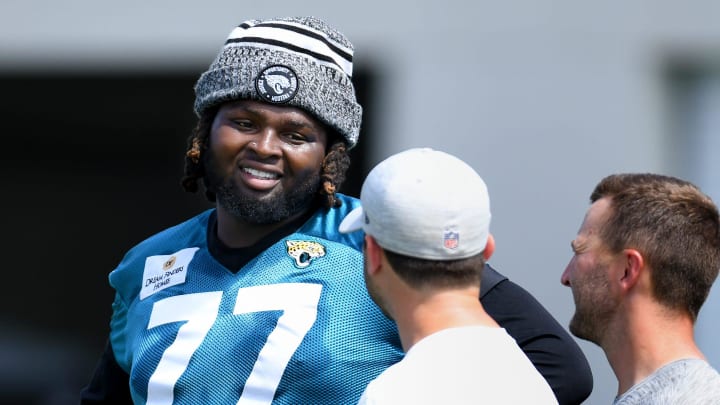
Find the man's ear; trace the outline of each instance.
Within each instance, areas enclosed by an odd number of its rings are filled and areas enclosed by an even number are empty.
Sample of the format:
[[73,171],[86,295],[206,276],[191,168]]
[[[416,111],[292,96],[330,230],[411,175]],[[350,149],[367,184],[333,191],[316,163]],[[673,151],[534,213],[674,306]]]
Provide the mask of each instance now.
[[624,249],[622,252],[624,265],[623,274],[621,274],[620,281],[621,286],[626,290],[632,289],[638,282],[641,278],[642,274],[646,270],[642,254],[637,249]]
[[483,257],[485,261],[489,260],[490,256],[491,257],[495,250],[495,242],[494,238],[492,234],[488,234],[488,238],[487,240],[485,249],[483,251]]
[[377,242],[372,236],[366,234],[364,238],[365,242],[365,253],[366,267],[369,274],[374,274],[378,272],[382,266],[381,267],[383,253],[382,249]]

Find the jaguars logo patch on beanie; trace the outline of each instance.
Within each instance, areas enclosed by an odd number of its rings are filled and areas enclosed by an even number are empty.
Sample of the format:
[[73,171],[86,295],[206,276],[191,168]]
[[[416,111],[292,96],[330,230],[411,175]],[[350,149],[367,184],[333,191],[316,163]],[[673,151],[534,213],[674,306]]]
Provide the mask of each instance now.
[[267,102],[280,104],[289,102],[295,95],[298,89],[298,82],[297,77],[291,69],[285,66],[279,65],[274,65],[263,70],[258,77],[256,81],[256,89],[260,97]]

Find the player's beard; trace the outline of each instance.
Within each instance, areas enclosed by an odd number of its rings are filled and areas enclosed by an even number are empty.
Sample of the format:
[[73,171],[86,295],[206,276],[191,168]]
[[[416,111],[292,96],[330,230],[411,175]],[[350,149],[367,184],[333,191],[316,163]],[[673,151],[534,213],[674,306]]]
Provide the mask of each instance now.
[[273,190],[271,193],[260,198],[256,195],[242,191],[232,176],[225,177],[219,174],[212,163],[206,165],[206,181],[211,190],[215,192],[217,203],[238,219],[249,224],[258,225],[274,224],[285,220],[310,208],[316,197],[320,182],[320,174],[316,173],[300,182],[290,189]]
[[580,284],[577,279],[572,287],[577,289],[574,293],[576,311],[569,324],[569,329],[576,337],[601,345],[606,330],[607,332],[620,303],[612,296],[605,269],[596,268],[588,274]]

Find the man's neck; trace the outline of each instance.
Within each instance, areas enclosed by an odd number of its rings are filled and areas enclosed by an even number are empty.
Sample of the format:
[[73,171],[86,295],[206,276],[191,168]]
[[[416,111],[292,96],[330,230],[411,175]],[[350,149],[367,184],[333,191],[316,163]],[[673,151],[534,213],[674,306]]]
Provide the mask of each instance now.
[[628,311],[626,317],[608,329],[607,337],[601,345],[618,380],[618,395],[623,393],[665,365],[677,360],[687,358],[705,358],[694,341],[693,332],[693,323],[689,316],[671,312],[658,306],[653,306],[642,310]]
[[468,326],[474,326],[499,327],[497,323],[487,314],[478,299],[479,292],[476,288],[472,288],[463,293],[456,290],[451,290],[424,295],[417,295],[403,299],[398,299],[394,306],[395,310],[393,315],[397,324],[403,348],[406,351],[419,341],[432,334],[448,328]]

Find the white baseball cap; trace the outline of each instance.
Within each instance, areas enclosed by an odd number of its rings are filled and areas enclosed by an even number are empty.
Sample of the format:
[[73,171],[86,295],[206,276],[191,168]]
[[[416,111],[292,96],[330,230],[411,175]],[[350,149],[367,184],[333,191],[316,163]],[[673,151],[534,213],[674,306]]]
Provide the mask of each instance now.
[[427,148],[415,148],[390,156],[371,170],[363,184],[360,197],[361,206],[350,212],[343,220],[339,227],[340,233],[350,233],[361,229],[376,240],[381,247],[398,254],[430,260],[453,260],[471,257],[483,252],[487,243],[491,218],[489,197],[486,184],[474,169],[460,159],[447,153]]

